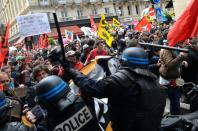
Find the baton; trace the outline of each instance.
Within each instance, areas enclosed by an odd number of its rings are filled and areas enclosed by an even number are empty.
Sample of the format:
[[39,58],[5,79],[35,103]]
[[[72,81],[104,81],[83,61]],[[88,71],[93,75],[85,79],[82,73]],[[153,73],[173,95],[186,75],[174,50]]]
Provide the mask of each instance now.
[[62,38],[59,24],[56,13],[53,13],[54,21],[57,29],[58,37],[59,42],[61,47],[63,58],[64,63],[66,61],[64,47]]
[[140,45],[151,47],[155,47],[164,49],[177,51],[182,52],[189,53],[189,49],[180,48],[176,47],[172,47],[164,45],[160,45],[149,43],[139,42]]

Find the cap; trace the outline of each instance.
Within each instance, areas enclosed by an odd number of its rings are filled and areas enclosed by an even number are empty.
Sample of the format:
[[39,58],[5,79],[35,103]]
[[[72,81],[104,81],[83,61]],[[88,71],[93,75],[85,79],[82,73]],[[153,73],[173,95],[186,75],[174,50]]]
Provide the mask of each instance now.
[[86,43],[84,46],[83,44],[83,50],[87,49],[89,47]]
[[16,61],[21,60],[22,60],[26,57],[22,56],[17,56],[16,59]]
[[65,54],[66,56],[67,57],[71,56],[75,54],[76,54],[76,52],[72,50],[69,51]]

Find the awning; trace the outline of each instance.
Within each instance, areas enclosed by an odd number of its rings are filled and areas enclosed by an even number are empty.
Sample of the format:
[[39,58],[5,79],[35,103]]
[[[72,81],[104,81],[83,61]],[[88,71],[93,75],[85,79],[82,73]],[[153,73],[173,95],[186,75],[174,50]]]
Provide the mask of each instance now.
[[15,44],[17,44],[22,43],[25,38],[26,37],[20,37]]
[[18,41],[14,43],[14,46],[22,45],[23,41],[25,38],[26,37],[21,37],[17,40]]
[[[60,29],[62,37],[63,36],[65,36],[65,30],[71,31],[75,34],[73,35],[77,34],[80,35],[78,34],[83,34],[83,33],[78,26],[69,26],[65,27],[61,27]],[[47,34],[48,36],[56,38],[58,37],[57,29],[56,28],[52,28],[50,33]]]

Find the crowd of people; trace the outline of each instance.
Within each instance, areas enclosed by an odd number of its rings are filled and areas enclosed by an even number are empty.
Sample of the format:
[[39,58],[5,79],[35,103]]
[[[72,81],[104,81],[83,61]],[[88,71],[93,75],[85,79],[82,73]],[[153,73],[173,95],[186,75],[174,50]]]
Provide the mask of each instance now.
[[[9,126],[8,121],[9,116],[6,113],[11,109],[5,101],[5,96],[19,98],[14,91],[15,88],[23,88],[27,89],[27,94],[23,100],[23,113],[30,122],[33,123],[37,130],[55,130],[60,131],[65,130],[100,131],[109,124],[101,126],[99,119],[95,112],[94,107],[95,98],[108,98],[108,104],[101,103],[101,106],[108,106],[109,114],[108,118],[104,117],[106,121],[111,121],[111,126],[114,131],[158,131],[164,111],[166,101],[166,97],[170,99],[170,113],[173,115],[180,115],[180,90],[178,82],[182,78],[186,82],[191,82],[198,84],[198,52],[198,35],[194,37],[177,44],[177,48],[188,48],[190,53],[187,53],[147,46],[141,46],[140,42],[150,43],[160,45],[168,45],[167,36],[170,26],[169,24],[154,25],[150,31],[137,32],[132,30],[123,30],[112,32],[114,39],[112,43],[112,47],[108,47],[104,40],[92,37],[82,36],[80,40],[76,40],[64,45],[65,55],[67,61],[63,61],[61,49],[59,45],[51,46],[45,49],[32,50],[26,51],[19,49],[14,49],[9,51],[9,55],[7,60],[1,68],[0,73],[0,99],[0,112],[6,111],[5,115],[0,115],[0,129],[7,129],[3,126]],[[108,55],[119,58],[121,67],[116,72],[97,81],[90,78],[79,72],[98,56],[108,56]],[[79,92],[73,92],[69,85],[71,79],[79,88]],[[21,128],[21,126],[13,126],[13,123],[9,129]],[[26,127],[21,130],[28,130]],[[102,113],[103,118],[105,113]]]

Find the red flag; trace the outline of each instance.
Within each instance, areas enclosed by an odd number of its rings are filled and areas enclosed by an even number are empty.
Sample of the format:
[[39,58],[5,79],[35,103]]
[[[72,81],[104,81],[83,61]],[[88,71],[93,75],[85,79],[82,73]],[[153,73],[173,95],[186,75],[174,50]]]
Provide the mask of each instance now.
[[6,31],[4,39],[3,46],[1,47],[8,47],[8,40],[9,36],[10,24],[11,23],[7,22],[6,27]]
[[1,39],[3,39],[2,42],[2,44],[0,48],[0,63],[3,64],[5,60],[8,53],[8,40],[9,36],[10,24],[8,21],[6,25],[6,29],[5,36]]
[[4,84],[0,83],[0,91],[3,91],[3,85]]
[[90,16],[90,20],[92,31],[95,32],[97,31],[97,27],[96,26],[92,16]]
[[197,35],[198,31],[198,0],[192,0],[191,2],[181,15],[174,24],[171,30],[169,31],[168,36],[168,40],[169,46],[175,46],[177,43],[185,40],[196,35]]
[[47,35],[44,35],[43,44],[44,49],[45,48],[48,47],[48,39]]
[[150,17],[153,17],[155,15],[155,11],[154,8],[149,8],[149,13],[148,13]]
[[42,48],[42,44],[43,40],[42,41],[43,37],[41,34],[38,39],[38,47],[39,49]]
[[137,30],[139,32],[146,30],[146,31],[150,31],[151,27],[151,23],[149,22],[148,21],[146,17],[144,16],[134,29],[135,30]]

